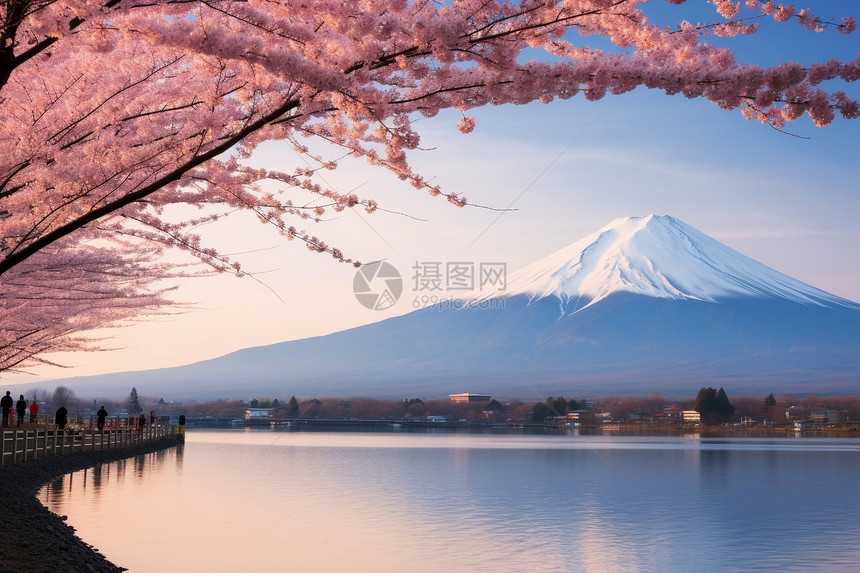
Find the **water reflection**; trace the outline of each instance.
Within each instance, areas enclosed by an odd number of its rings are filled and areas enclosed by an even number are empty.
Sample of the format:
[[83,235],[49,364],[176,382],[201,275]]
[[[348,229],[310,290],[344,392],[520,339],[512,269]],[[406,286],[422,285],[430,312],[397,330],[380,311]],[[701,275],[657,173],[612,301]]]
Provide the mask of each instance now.
[[[180,445],[169,449],[138,456],[128,459],[100,465],[61,476],[47,484],[39,493],[39,500],[57,514],[62,514],[70,504],[76,510],[88,503],[98,503],[101,494],[116,489],[124,489],[129,485],[141,484],[151,476],[159,464],[172,464],[171,471],[181,471],[184,445]],[[133,478],[130,484],[126,483],[127,468],[130,463],[133,467]]]
[[860,470],[860,441],[746,440],[632,437],[415,434],[224,432],[189,432],[186,446],[66,476],[47,486],[40,496],[54,512],[67,514],[80,535],[115,562],[135,572],[247,570],[250,560],[259,570],[354,571],[692,571],[788,570],[809,568],[852,571],[846,564],[860,562],[860,505],[853,480]]

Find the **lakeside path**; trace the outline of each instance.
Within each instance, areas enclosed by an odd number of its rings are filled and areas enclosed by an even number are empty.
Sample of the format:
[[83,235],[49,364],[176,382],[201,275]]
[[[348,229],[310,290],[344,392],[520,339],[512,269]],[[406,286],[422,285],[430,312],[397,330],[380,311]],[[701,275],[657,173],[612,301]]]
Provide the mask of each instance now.
[[113,573],[127,570],[110,562],[93,547],[78,537],[73,527],[41,504],[36,497],[40,488],[61,475],[115,461],[159,451],[180,444],[175,436],[169,436],[149,443],[104,451],[78,453],[35,460],[20,465],[0,467],[0,573],[43,573],[62,571],[97,573]]

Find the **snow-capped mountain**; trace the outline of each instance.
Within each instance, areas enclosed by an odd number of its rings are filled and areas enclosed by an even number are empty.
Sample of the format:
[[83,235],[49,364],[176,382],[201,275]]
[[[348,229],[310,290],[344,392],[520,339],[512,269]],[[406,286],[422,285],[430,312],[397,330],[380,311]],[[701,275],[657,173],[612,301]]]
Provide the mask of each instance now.
[[460,308],[428,307],[402,316],[324,336],[241,350],[225,356],[181,367],[72,379],[63,382],[125,394],[133,384],[142,393],[176,397],[299,396],[439,397],[465,391],[541,400],[550,395],[595,395],[661,392],[689,397],[702,386],[723,386],[732,394],[777,392],[860,393],[860,306],[776,272],[669,216],[619,218],[599,231],[511,275],[504,291],[473,294]]
[[[673,217],[650,215],[617,219],[602,229],[514,273],[509,280],[503,296],[510,297],[525,295],[533,301],[553,296],[560,301],[563,314],[577,312],[616,293],[629,293],[664,299],[714,302],[745,297],[780,299],[796,303],[859,308],[857,304],[808,285],[776,271],[726,246]],[[482,301],[499,294],[479,294],[472,302]]]

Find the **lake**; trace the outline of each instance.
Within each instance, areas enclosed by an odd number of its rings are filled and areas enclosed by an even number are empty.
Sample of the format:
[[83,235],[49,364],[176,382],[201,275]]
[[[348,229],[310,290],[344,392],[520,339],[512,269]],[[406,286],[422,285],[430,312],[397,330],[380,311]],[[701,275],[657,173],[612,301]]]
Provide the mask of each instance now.
[[860,556],[860,439],[651,437],[370,432],[210,431],[192,430],[183,446],[67,475],[41,489],[40,501],[56,513],[66,516],[82,538],[96,547],[109,559],[133,572],[260,571],[454,572],[757,571],[857,571]]

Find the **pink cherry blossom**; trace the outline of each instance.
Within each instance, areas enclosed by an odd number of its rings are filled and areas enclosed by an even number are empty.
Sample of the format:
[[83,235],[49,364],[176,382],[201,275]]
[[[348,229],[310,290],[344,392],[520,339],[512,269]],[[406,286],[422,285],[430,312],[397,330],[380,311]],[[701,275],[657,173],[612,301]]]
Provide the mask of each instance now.
[[458,129],[463,133],[469,133],[473,131],[475,127],[475,118],[472,116],[466,117],[458,121]]

